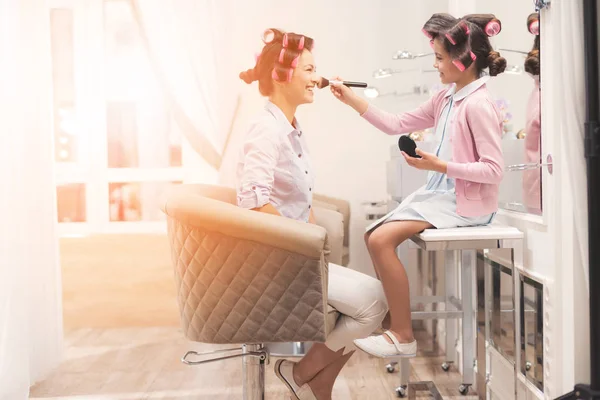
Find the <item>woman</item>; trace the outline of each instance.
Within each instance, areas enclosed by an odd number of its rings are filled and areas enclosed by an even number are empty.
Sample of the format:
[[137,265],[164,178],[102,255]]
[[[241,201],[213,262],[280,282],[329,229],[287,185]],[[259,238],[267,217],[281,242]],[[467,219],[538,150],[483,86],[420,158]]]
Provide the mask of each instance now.
[[[238,205],[245,208],[278,215],[310,223],[315,223],[312,207],[312,194],[314,190],[314,174],[303,132],[295,116],[298,105],[312,103],[314,99],[314,90],[319,81],[312,52],[313,39],[303,35],[268,29],[263,35],[264,47],[254,67],[240,74],[240,78],[249,84],[258,80],[260,93],[269,99],[264,109],[248,129],[237,169],[237,183]],[[350,349],[353,340],[366,337],[378,327],[388,310],[380,281],[350,269],[329,263],[328,303],[342,313],[325,343],[315,343],[298,363],[280,359],[275,365],[275,373],[289,389],[293,399],[330,399],[335,379],[354,351]]]

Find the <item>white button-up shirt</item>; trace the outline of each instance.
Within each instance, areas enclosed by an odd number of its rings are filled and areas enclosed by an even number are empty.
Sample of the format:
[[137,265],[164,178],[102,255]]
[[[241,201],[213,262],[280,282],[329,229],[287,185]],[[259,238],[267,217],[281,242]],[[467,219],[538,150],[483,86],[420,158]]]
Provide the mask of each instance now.
[[267,102],[264,110],[251,125],[245,137],[237,167],[237,202],[240,207],[249,209],[261,207],[268,203],[274,206],[279,213],[286,217],[307,222],[312,204],[312,195],[314,184],[314,174],[306,144],[303,134],[298,122],[294,120],[295,127],[289,122],[281,110],[271,102]]

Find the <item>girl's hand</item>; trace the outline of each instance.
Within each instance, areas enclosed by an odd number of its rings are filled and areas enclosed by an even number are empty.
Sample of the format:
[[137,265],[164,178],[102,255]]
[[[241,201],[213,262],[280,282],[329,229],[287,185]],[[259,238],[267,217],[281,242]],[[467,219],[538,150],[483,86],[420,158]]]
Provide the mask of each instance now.
[[[363,99],[356,94],[352,89],[342,84],[338,84],[330,83],[330,89],[333,95],[339,100],[355,109],[358,113],[362,115],[366,111],[368,107],[368,103]],[[344,81],[338,75],[331,80]]]
[[[335,84],[330,81],[330,90],[335,97],[342,102],[349,105],[355,100],[356,96],[352,89],[342,84]],[[343,81],[344,80],[337,76],[331,80]]]
[[447,163],[441,160],[433,154],[425,152],[417,148],[416,153],[422,158],[415,158],[410,156],[403,151],[402,154],[409,165],[415,168],[422,170],[428,170],[443,173],[447,173]]

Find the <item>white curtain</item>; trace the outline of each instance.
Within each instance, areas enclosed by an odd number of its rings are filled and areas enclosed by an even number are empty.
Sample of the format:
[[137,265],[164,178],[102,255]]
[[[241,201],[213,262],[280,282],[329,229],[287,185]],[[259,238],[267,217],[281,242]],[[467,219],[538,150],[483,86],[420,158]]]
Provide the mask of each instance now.
[[[547,61],[556,66],[556,92],[551,110],[557,110],[555,122],[558,129],[558,136],[561,140],[555,148],[560,149],[562,162],[560,167],[568,171],[569,188],[558,188],[558,190],[566,190],[573,195],[573,217],[574,221],[576,250],[586,282],[585,289],[589,293],[588,224],[587,191],[587,179],[586,160],[584,156],[585,90],[584,62],[583,23],[583,6],[581,1],[560,0],[552,2],[551,9],[553,32],[553,59]],[[543,78],[543,62],[542,64],[542,80]]]
[[231,37],[232,27],[228,25],[232,12],[230,1],[226,0],[131,0],[133,10],[158,78],[170,103],[175,118],[185,137],[200,156],[216,169],[220,168],[222,151],[227,137],[236,100],[235,84],[237,83],[237,73],[233,72]]
[[60,360],[62,352],[62,299],[58,251],[56,207],[51,122],[51,77],[48,9],[45,0],[0,0],[0,183],[0,299],[0,400],[29,399],[29,386],[48,373]]

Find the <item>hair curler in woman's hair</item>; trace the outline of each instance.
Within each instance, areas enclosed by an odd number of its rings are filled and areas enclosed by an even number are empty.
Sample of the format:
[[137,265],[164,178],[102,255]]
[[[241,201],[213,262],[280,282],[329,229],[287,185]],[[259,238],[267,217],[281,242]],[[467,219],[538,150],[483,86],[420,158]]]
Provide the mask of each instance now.
[[281,79],[279,74],[278,74],[276,69],[273,69],[272,74],[272,78],[277,81],[284,82],[291,82],[293,74],[293,70],[292,68],[288,68],[286,69],[285,78],[283,79]]
[[539,20],[536,19],[531,22],[528,27],[530,33],[537,36],[538,34],[539,36]]
[[262,41],[266,44],[268,44],[272,42],[274,40],[275,36],[275,32],[271,29],[266,29],[263,33],[261,37]]
[[[300,39],[298,42],[297,49],[298,51],[302,51],[304,49],[305,41],[305,37],[303,36],[302,35]],[[287,49],[289,46],[289,44],[288,33],[284,34],[282,44],[284,49]]]
[[487,36],[490,37],[494,36],[500,33],[501,29],[501,25],[499,20],[493,19],[492,18],[486,25],[484,30]]

